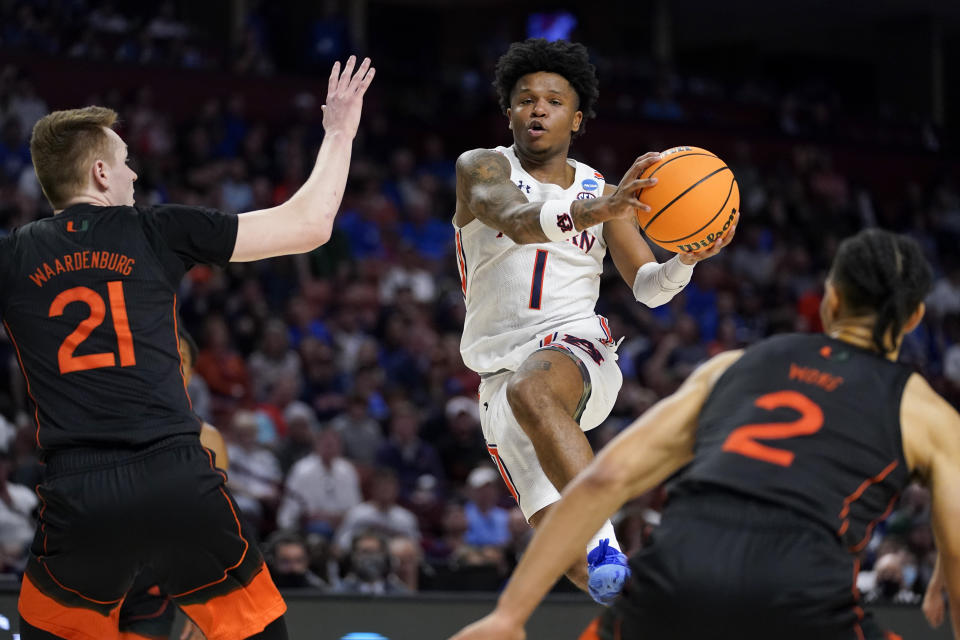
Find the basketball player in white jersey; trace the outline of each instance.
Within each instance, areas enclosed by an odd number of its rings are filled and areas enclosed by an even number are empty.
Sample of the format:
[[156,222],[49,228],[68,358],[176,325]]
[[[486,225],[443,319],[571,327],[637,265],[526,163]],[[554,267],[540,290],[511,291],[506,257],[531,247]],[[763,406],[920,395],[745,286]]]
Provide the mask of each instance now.
[[[617,186],[606,185],[600,172],[567,157],[572,137],[583,132],[584,120],[593,117],[598,82],[586,49],[580,44],[533,39],[513,44],[497,64],[495,83],[515,141],[511,147],[467,151],[457,160],[456,250],[467,312],[460,350],[466,365],[481,374],[480,398],[481,424],[489,452],[528,521],[536,528],[561,491],[594,457],[584,432],[599,425],[610,413],[622,383],[615,342],[605,318],[594,312],[606,250],[639,301],[652,307],[669,302],[690,280],[694,263],[716,254],[732,238],[734,229],[709,248],[658,264],[636,225],[635,209],[650,209],[635,198],[638,190],[655,185],[656,179],[637,179],[644,169],[661,157],[651,152],[637,159]],[[601,603],[612,602],[629,573],[609,520],[588,545],[588,556],[567,570],[567,577]]]

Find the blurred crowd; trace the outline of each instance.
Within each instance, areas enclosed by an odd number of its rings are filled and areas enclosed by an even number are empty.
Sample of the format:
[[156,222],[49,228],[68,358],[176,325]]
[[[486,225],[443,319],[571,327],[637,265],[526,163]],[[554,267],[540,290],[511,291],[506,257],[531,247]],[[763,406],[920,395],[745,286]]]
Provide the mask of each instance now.
[[[392,129],[384,112],[368,109],[356,147],[348,186],[330,243],[308,254],[216,269],[197,267],[186,276],[180,294],[182,323],[200,344],[190,391],[196,413],[220,429],[228,442],[230,486],[244,514],[262,538],[279,585],[367,593],[498,589],[531,536],[486,453],[477,415],[478,376],[465,368],[458,353],[464,310],[453,254],[454,160],[463,149],[447,148],[443,136],[428,131],[413,139]],[[602,282],[599,309],[626,340],[619,351],[625,382],[610,420],[587,435],[598,448],[681,382],[698,363],[723,350],[742,347],[778,331],[818,331],[821,284],[840,238],[873,224],[911,234],[922,244],[938,275],[924,324],[905,343],[902,355],[956,405],[960,404],[960,263],[953,250],[960,238],[960,193],[947,172],[918,180],[905,173],[901,185],[855,182],[834,167],[831,146],[815,133],[842,107],[758,85],[743,100],[776,105],[780,117],[754,124],[791,141],[792,152],[775,163],[755,161],[748,139],[737,137],[720,153],[731,160],[740,188],[743,216],[735,244],[696,269],[692,284],[668,305],[652,310],[638,304],[610,264]],[[94,99],[121,112],[120,128],[138,173],[137,204],[177,202],[240,212],[273,206],[287,199],[309,175],[323,131],[317,101],[298,99],[291,117],[279,122],[250,118],[239,94],[201,103],[190,118],[174,120],[154,106],[153,92],[146,86],[134,93],[108,92]],[[56,11],[38,12],[39,3],[0,3],[2,46],[33,47],[50,55],[199,68],[218,65],[223,52],[206,53],[197,44],[197,28],[179,20],[169,2],[144,15],[118,12],[111,3],[50,2]],[[38,468],[33,447],[30,409],[12,346],[0,334],[0,567],[9,574],[21,571],[36,517]],[[864,551],[860,588],[869,600],[916,602],[929,577],[935,553],[930,526],[929,492],[913,485]],[[33,176],[27,142],[33,123],[50,109],[26,72],[10,66],[0,70],[0,233],[51,213]],[[677,84],[664,74],[641,105],[611,91],[600,114],[630,111],[652,121],[702,122],[716,110],[697,108],[692,91],[711,95],[713,84],[687,77],[685,100],[676,101]],[[665,491],[661,488],[626,505],[615,521],[626,551],[639,549],[658,522]],[[939,145],[933,130],[918,124],[907,134],[912,144],[934,155]],[[609,150],[583,159],[609,175],[626,161]],[[484,94],[477,101],[495,111],[490,93],[463,76],[460,89]],[[83,14],[87,23],[75,33],[57,24],[56,19]],[[895,142],[905,129],[875,124]],[[269,53],[263,51],[260,72],[269,73]]]

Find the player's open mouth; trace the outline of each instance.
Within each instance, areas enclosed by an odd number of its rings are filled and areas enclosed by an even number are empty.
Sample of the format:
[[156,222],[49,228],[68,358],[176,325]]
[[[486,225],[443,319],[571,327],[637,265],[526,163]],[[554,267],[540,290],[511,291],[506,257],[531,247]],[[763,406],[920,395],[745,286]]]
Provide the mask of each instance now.
[[537,122],[532,122],[528,128],[528,133],[533,137],[538,137],[546,133],[546,129],[544,129],[541,123]]

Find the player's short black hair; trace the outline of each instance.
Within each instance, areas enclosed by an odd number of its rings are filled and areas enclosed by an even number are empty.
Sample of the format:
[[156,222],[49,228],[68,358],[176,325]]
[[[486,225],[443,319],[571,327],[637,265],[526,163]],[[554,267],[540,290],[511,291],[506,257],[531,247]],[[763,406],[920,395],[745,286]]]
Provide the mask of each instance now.
[[599,95],[599,85],[595,66],[590,62],[587,48],[581,44],[560,40],[552,42],[539,38],[511,44],[507,51],[498,61],[496,65],[494,85],[497,91],[500,107],[504,113],[509,108],[511,94],[518,80],[525,75],[538,72],[550,72],[563,76],[570,84],[578,96],[579,102],[578,108],[583,114],[583,121],[575,136],[583,133],[586,121],[596,116],[594,108]]
[[878,229],[868,229],[844,240],[839,246],[830,274],[830,279],[838,289],[844,303],[851,313],[873,314],[876,318],[873,329],[873,341],[879,352],[886,354],[893,350],[884,338],[889,330],[895,340],[909,317],[930,292],[932,285],[932,272],[919,244],[910,237]]

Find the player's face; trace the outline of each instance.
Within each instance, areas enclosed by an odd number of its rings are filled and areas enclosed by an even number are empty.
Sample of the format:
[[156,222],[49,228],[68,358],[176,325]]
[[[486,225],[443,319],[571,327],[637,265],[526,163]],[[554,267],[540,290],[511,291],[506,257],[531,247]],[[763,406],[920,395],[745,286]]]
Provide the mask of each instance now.
[[511,96],[511,106],[507,111],[509,125],[513,132],[515,143],[520,147],[534,151],[543,151],[563,145],[568,145],[573,132],[579,129],[583,114],[578,110],[579,102],[578,97],[568,81],[559,74],[547,72],[537,72],[520,77]]
[[108,135],[111,139],[113,153],[110,165],[111,172],[109,189],[111,193],[111,204],[131,206],[134,204],[134,183],[138,176],[129,165],[129,154],[127,146],[119,135],[111,129],[106,129]]

